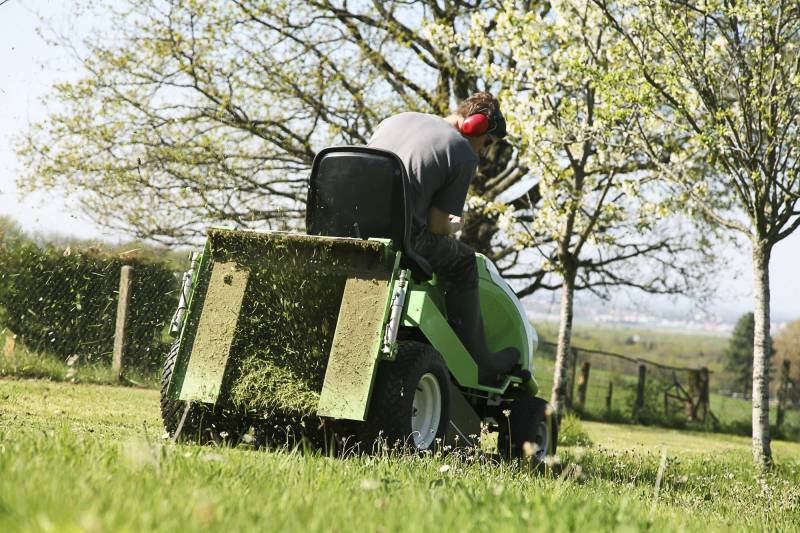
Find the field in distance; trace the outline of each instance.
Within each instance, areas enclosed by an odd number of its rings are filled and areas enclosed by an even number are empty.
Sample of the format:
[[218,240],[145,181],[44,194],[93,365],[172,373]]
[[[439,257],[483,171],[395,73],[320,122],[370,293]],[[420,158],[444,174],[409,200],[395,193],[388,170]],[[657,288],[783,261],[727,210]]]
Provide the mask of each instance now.
[[[606,351],[641,358],[668,365],[694,367],[706,366],[715,373],[724,371],[725,351],[729,337],[695,332],[678,332],[667,330],[620,326],[596,325],[578,322],[573,327],[572,345],[579,348]],[[542,341],[555,343],[557,339],[558,322],[537,322],[533,324]]]

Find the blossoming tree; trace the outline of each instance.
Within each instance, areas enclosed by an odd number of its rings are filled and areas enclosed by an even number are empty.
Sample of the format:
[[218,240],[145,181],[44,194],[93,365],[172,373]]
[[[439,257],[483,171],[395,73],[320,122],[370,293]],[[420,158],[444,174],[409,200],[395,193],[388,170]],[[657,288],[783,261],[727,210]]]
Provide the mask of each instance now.
[[[551,1],[549,10],[529,10],[514,1],[502,2],[492,20],[476,14],[469,37],[472,45],[493,52],[471,61],[472,67],[503,88],[499,96],[509,119],[509,132],[531,179],[537,179],[541,201],[535,210],[503,216],[507,239],[527,256],[527,271],[508,272],[508,278],[531,279],[531,270],[538,273],[519,290],[524,295],[541,278],[551,278],[561,289],[560,323],[551,403],[561,412],[566,401],[575,290],[588,289],[604,297],[617,287],[631,287],[653,293],[681,293],[700,286],[710,249],[698,240],[688,224],[678,216],[682,203],[662,180],[638,139],[637,130],[646,105],[630,95],[628,80],[634,75],[625,60],[621,38],[604,24],[601,11],[580,0]],[[649,141],[663,145],[668,141],[657,130],[647,133]],[[503,206],[491,205],[506,214]]]
[[[684,139],[693,164],[642,139],[646,150],[659,165],[660,171],[685,190],[698,212],[716,224],[746,237],[751,245],[754,288],[754,313],[755,323],[752,391],[752,430],[754,463],[765,469],[771,464],[769,424],[770,307],[769,262],[774,246],[800,227],[800,22],[800,3],[781,0],[751,0],[744,2],[725,0],[592,0],[605,14],[605,23],[625,44],[624,56],[663,107],[664,112],[649,112],[649,120]],[[694,166],[702,172],[686,171]]]

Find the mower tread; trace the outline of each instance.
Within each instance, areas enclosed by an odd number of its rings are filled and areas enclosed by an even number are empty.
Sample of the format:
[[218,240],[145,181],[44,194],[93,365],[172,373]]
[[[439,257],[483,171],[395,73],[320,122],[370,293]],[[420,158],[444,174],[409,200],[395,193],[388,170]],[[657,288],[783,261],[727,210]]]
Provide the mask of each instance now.
[[543,399],[538,397],[522,396],[512,402],[508,419],[500,422],[498,436],[498,451],[503,458],[510,460],[526,458],[525,446],[527,442],[533,442],[535,439],[537,427],[542,422],[548,425],[549,438],[548,439],[546,455],[553,456],[556,452],[559,426],[557,416],[548,403]]

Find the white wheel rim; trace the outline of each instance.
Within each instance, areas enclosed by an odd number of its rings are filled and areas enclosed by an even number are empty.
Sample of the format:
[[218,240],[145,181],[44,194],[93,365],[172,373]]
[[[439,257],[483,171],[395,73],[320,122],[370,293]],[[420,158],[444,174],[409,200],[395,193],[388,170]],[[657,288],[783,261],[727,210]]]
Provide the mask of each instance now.
[[547,456],[549,445],[549,440],[548,421],[544,420],[538,425],[534,445],[535,447],[534,458],[537,462],[541,462],[545,460]]
[[412,435],[416,448],[423,450],[429,448],[436,438],[441,416],[442,402],[440,385],[435,375],[431,373],[426,373],[420,378],[415,391],[412,406],[411,423]]

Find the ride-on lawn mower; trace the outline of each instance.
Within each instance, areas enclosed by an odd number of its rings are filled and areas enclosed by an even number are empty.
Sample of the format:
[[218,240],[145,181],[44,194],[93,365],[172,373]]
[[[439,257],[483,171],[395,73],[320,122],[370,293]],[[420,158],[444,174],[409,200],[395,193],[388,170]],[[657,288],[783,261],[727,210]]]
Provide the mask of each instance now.
[[315,159],[310,180],[306,216],[307,234],[210,229],[204,250],[185,277],[181,300],[171,328],[178,337],[166,360],[162,379],[161,410],[166,431],[173,437],[199,441],[240,439],[252,425],[256,438],[276,444],[300,436],[319,443],[335,435],[336,441],[356,443],[367,450],[381,439],[423,450],[441,446],[476,446],[482,423],[498,433],[498,450],[503,456],[529,457],[538,462],[556,451],[557,421],[546,401],[536,396],[538,387],[532,373],[537,337],[518,299],[488,258],[477,254],[480,298],[489,349],[516,347],[521,355],[517,366],[491,383],[479,382],[478,367],[448,323],[443,293],[427,262],[414,251],[409,239],[411,212],[402,162],[391,152],[360,147],[336,147],[323,150]]

